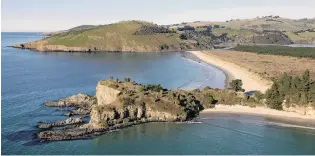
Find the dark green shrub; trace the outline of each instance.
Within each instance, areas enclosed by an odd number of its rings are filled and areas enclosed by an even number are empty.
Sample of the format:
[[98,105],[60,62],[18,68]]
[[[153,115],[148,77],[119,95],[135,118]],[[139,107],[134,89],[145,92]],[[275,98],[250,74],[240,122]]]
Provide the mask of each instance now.
[[123,79],[127,82],[130,82],[131,80],[131,78],[125,78]]
[[242,84],[242,80],[238,79],[234,80],[232,80],[229,85],[230,85],[230,89],[231,89],[235,91],[240,91],[244,92],[245,91],[242,87],[243,83]]

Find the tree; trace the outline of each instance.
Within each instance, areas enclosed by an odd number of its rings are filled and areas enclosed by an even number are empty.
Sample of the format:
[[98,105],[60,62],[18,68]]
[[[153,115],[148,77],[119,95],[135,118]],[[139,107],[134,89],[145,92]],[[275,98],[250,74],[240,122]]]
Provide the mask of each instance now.
[[283,98],[280,97],[280,94],[278,88],[279,90],[278,84],[274,82],[271,88],[267,91],[266,96],[266,103],[268,107],[273,109],[282,110],[283,108],[282,109]]
[[300,78],[297,76],[293,79],[292,80],[290,92],[289,95],[290,93],[291,102],[294,103],[298,103],[300,100],[300,90],[299,90],[301,82]]
[[158,85],[148,84],[149,85],[145,85],[144,89],[145,87],[145,90],[149,90],[159,92],[164,89],[163,88],[159,83]]
[[123,79],[127,82],[130,82],[131,80],[131,78],[125,78]]
[[246,90],[242,88],[243,82],[242,84],[242,80],[238,79],[234,80],[233,80],[228,84],[230,85],[230,89],[234,90],[235,91],[240,91],[244,92]]
[[182,33],[182,35],[181,33],[179,37],[181,38],[179,39],[185,40],[189,39],[188,38],[186,34]]
[[302,75],[302,79],[301,83],[300,88],[302,92],[308,92],[310,88],[310,71],[307,69],[304,73],[303,77]]
[[290,76],[285,72],[281,78],[280,77],[279,84],[279,90],[280,96],[284,97],[286,95],[290,92],[292,77]]
[[314,105],[315,103],[315,81],[310,85],[310,89],[308,93],[308,98],[309,102],[313,103]]
[[203,105],[207,108],[212,108],[214,106],[215,100],[213,96],[209,93],[206,93],[204,96],[204,104]]

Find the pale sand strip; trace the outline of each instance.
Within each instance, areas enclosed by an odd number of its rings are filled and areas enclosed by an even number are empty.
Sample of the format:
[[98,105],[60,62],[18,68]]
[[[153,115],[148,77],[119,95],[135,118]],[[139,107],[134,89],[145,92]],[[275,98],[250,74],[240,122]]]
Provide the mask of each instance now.
[[304,122],[306,121],[307,123],[315,126],[315,117],[310,115],[307,115],[299,114],[295,112],[289,112],[276,110],[263,107],[257,107],[253,108],[246,106],[237,105],[229,106],[231,105],[226,105],[218,104],[212,109],[206,109],[201,112],[201,116],[204,116],[208,114],[214,114],[218,113],[223,114],[243,114],[260,116],[269,117],[273,117],[277,119],[282,119],[290,121]]
[[226,75],[227,77],[227,81],[229,82],[233,79],[241,79],[243,82],[243,88],[247,91],[252,91],[257,90],[263,92],[264,92],[271,86],[272,82],[268,80],[262,78],[258,75],[249,71],[249,70],[233,63],[225,61],[220,59],[214,55],[211,55],[211,52],[193,51],[188,51],[193,54],[197,57],[205,62],[214,66],[218,68],[223,71]]

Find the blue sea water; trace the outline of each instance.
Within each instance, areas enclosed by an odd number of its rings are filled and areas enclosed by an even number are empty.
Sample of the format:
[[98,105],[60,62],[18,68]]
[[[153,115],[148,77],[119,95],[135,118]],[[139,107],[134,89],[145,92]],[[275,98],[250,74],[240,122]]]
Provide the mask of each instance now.
[[182,57],[183,53],[178,52],[170,53],[100,53],[96,54],[76,53],[43,53],[6,47],[19,43],[36,40],[44,37],[39,33],[2,33],[1,60],[1,124],[2,128],[1,139],[1,145],[2,154],[315,154],[315,131],[311,129],[304,129],[270,124],[269,120],[261,117],[229,115],[206,116],[200,119],[203,123],[195,124],[155,123],[139,125],[103,135],[89,140],[62,141],[39,144],[35,141],[38,130],[35,126],[39,121],[53,121],[65,118],[61,109],[43,107],[43,102],[58,99],[82,92],[93,95],[98,80],[112,77],[119,78],[130,77],[137,82],[147,84],[160,84],[169,89],[193,89],[208,86],[215,88],[223,88],[225,84],[225,76],[223,72],[212,66]]

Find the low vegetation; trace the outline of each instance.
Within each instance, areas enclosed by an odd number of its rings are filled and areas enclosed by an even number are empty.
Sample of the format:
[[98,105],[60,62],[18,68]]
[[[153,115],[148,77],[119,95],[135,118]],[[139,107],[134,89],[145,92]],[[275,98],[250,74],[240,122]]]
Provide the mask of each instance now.
[[254,73],[266,79],[272,80],[273,78],[277,78],[281,77],[284,72],[286,72],[290,75],[295,76],[299,76],[303,74],[306,68],[310,70],[310,77],[315,80],[315,59],[305,58],[301,58],[285,56],[277,55],[263,55],[252,52],[243,52],[227,50],[215,50],[207,52],[207,54],[216,57],[225,61],[233,63],[238,65],[249,70]]
[[315,48],[307,47],[296,47],[278,46],[258,46],[238,45],[232,49],[238,51],[251,52],[260,54],[279,55],[285,56],[302,57],[311,58],[315,59]]

